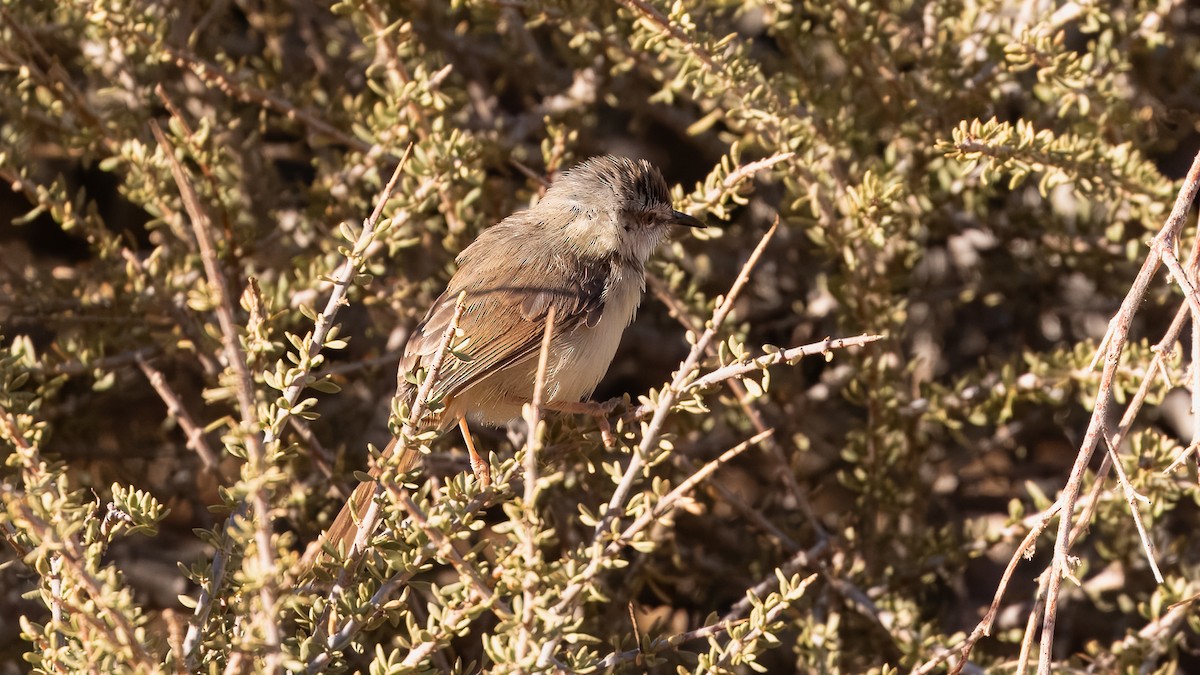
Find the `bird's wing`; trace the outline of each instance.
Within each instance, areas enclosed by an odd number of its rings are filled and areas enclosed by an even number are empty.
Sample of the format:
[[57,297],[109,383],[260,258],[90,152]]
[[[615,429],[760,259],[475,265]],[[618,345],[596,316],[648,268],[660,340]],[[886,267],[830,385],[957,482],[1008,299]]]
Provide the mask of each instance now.
[[[459,294],[465,292],[465,309],[458,323],[464,338],[455,340],[456,350],[466,354],[468,361],[446,356],[430,396],[436,400],[461,393],[488,375],[526,359],[539,351],[549,309],[555,307],[554,335],[568,334],[581,326],[592,327],[600,320],[615,266],[611,260],[584,261],[576,258],[570,265],[561,253],[538,259],[534,250],[523,250],[514,243],[520,239],[500,231],[489,237],[481,237],[460,256],[460,269],[472,263],[472,275],[456,274],[408,341],[401,364],[403,372],[411,373],[420,368],[429,366],[436,354],[443,335],[452,319]],[[488,254],[485,262],[475,259],[481,253]],[[498,225],[484,234],[502,228]]]

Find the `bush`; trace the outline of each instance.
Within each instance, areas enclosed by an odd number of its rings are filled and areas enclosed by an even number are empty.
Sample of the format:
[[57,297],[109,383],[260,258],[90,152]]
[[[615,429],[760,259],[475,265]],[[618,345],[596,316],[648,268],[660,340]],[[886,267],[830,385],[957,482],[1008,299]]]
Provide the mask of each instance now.
[[[326,7],[300,3],[0,3],[0,174],[14,191],[2,200],[0,436],[9,455],[0,476],[1,530],[13,554],[3,574],[2,653],[41,672],[152,670],[772,672],[1000,669],[1041,657],[1042,667],[1172,671],[1194,667],[1195,522],[1194,439],[1186,392],[1198,395],[1199,331],[1185,331],[1199,260],[1185,215],[1198,177],[1178,182],[1196,145],[1199,40],[1185,5],[878,3],[523,2],[379,3],[353,0]],[[557,171],[601,152],[647,158],[664,169],[677,207],[716,226],[665,244],[650,266],[648,297],[596,399],[630,396],[605,423],[567,415],[476,434],[492,455],[493,489],[473,480],[456,436],[425,433],[423,467],[379,480],[381,525],[367,547],[309,573],[302,559],[369,463],[368,445],[387,442],[394,369],[406,337],[452,274],[454,257],[484,228],[536,200]]]

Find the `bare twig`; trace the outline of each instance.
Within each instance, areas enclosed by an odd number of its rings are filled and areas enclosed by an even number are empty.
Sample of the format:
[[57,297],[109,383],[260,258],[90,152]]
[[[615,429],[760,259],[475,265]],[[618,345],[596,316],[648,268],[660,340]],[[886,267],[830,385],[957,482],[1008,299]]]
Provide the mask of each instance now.
[[95,370],[108,370],[134,363],[140,359],[152,357],[159,350],[147,347],[104,357],[86,363],[79,361],[70,361],[57,364],[49,369],[49,373],[76,376]]
[[[1072,566],[1069,559],[1072,525],[1071,519],[1087,466],[1104,430],[1103,426],[1107,418],[1113,381],[1134,313],[1141,304],[1150,282],[1161,263],[1161,255],[1148,255],[1115,317],[1115,327],[1107,350],[1096,401],[1088,428],[1062,494],[1063,505],[1046,594],[1045,612],[1043,617],[1038,669],[1039,675],[1049,675],[1052,665],[1054,636],[1058,602],[1062,581]],[[1200,185],[1200,153],[1190,169],[1170,215],[1151,247],[1160,251],[1179,235]]]
[[1120,462],[1117,448],[1106,435],[1105,442],[1109,460],[1115,472],[1130,510],[1130,514],[1137,529],[1149,566],[1158,584],[1162,584],[1164,580],[1157,563],[1153,544],[1150,540],[1141,516],[1138,503],[1149,504],[1150,500],[1136,491],[1132,486]]
[[310,450],[310,455],[321,476],[339,497],[347,497],[342,488],[334,478],[333,468],[334,456],[332,452],[325,448],[307,422],[299,417],[293,416],[288,420],[288,424]]
[[187,447],[197,453],[204,468],[217,478],[221,478],[217,456],[207,443],[203,429],[198,426],[184,407],[178,396],[166,381],[161,372],[150,365],[141,355],[136,355],[136,362],[152,386],[166,405],[170,415],[176,419],[185,434]]
[[959,651],[947,650],[913,670],[913,675],[923,675],[930,672],[956,653],[960,654],[960,659],[949,672],[956,673],[967,663],[971,651],[980,638],[990,634],[990,630],[999,611],[1001,602],[1017,566],[1045,530],[1061,508],[1061,502],[1056,502],[1041,514],[1035,526],[1031,528],[1012,556],[1000,580],[991,605],[984,617],[972,632],[959,646]]
[[[1062,509],[1062,497],[1035,518],[1026,536],[1014,552],[997,588],[991,606],[975,629],[955,648],[961,659],[949,672],[953,675],[965,664],[975,644],[990,632],[1012,574],[1020,560],[1024,559],[1036,540]],[[1146,369],[1139,387],[1126,408],[1117,431],[1105,443],[1112,448],[1119,448],[1143,406],[1153,384],[1160,374],[1166,373],[1168,359],[1190,313],[1188,304],[1184,303],[1178,310],[1172,323],[1162,338],[1152,349],[1155,355]],[[1109,471],[1117,460],[1116,452],[1106,452],[1105,457],[1097,471],[1091,492],[1080,501],[1081,511],[1070,534],[1071,545],[1082,534],[1099,504],[1099,498]],[[1109,327],[1098,349],[1098,354],[1104,354],[1107,365],[1109,357],[1107,345],[1117,336],[1123,343],[1129,324],[1120,322],[1122,316],[1119,312],[1109,323]],[[950,656],[951,652],[946,652],[914,669],[916,675],[930,672]],[[1035,634],[1037,609],[1035,608],[1026,631],[1025,642],[1027,649]],[[1193,269],[1200,256],[1200,245],[1194,247],[1188,263],[1188,270]],[[1039,585],[1039,601],[1037,605],[1041,607],[1047,580],[1044,574]],[[1124,324],[1126,332],[1118,330]]]
[[[536,506],[538,491],[538,454],[541,448],[544,429],[541,418],[544,392],[552,338],[557,310],[552,304],[547,314],[539,356],[531,402],[524,407],[524,414],[527,430],[527,438],[524,461],[524,483],[522,535],[522,546],[525,565],[533,565],[537,559],[536,533],[539,522]],[[529,575],[524,575],[525,583],[522,592],[522,617],[516,646],[518,662],[522,662],[533,648],[532,639],[536,616],[536,594]]]
[[1165,239],[1161,235],[1154,238],[1151,242],[1151,249],[1157,254],[1168,269],[1170,275],[1180,287],[1188,304],[1194,316],[1200,316],[1200,300],[1194,287],[1174,253],[1174,240]]
[[[381,480],[376,485],[367,509],[357,526],[356,532],[350,548],[347,552],[337,580],[329,592],[324,610],[316,623],[314,641],[318,644],[324,643],[327,649],[332,649],[332,643],[326,638],[325,631],[337,602],[346,591],[366,552],[369,540],[378,526],[382,513],[379,500],[385,489]],[[438,350],[416,395],[409,417],[405,420],[393,456],[398,457],[404,453],[412,442],[416,427],[426,409],[429,395],[440,374],[445,357],[449,352],[465,307],[465,291],[457,299],[453,315],[440,339]]]
[[[234,374],[234,389],[241,417],[241,425],[252,475],[261,476],[266,473],[265,442],[258,434],[258,418],[253,381],[240,341],[238,326],[234,318],[234,300],[217,259],[216,247],[211,232],[211,222],[180,162],[176,158],[174,148],[156,122],[152,120],[151,129],[169,164],[186,210],[189,215],[209,284],[217,294],[216,311],[227,365]],[[263,609],[260,623],[268,651],[266,657],[266,670],[271,673],[278,672],[282,660],[280,631],[276,620],[275,573],[274,548],[271,543],[271,518],[268,500],[259,482],[253,480],[247,484],[247,501],[254,514],[257,564],[267,581],[258,590]]]
[[[306,362],[311,364],[323,347],[338,311],[345,302],[345,296],[351,282],[363,263],[385,206],[397,183],[412,149],[411,144],[406,150],[389,181],[381,193],[371,216],[364,220],[363,227],[350,252],[333,278],[334,284],[324,310],[317,316]],[[195,612],[184,642],[184,650],[191,668],[196,666],[196,651],[216,593],[223,583],[226,560],[232,552],[233,542],[229,532],[236,519],[245,516],[244,505],[237,508],[222,527],[222,543],[214,555],[208,582],[200,591]],[[280,409],[260,440],[256,434],[249,434],[246,442],[257,446],[260,454],[264,445],[276,442],[278,431],[290,416],[302,390],[307,383],[309,367],[297,368],[294,380],[285,389],[283,396],[286,406]],[[259,524],[260,533],[270,526],[266,513]],[[270,554],[269,539],[266,548],[259,542],[260,555]],[[165,142],[165,137],[155,125],[156,136]],[[173,152],[168,151],[168,155],[174,160]],[[265,503],[259,506],[265,511]]]
[[658,441],[670,410],[681,394],[689,379],[698,368],[701,357],[728,315],[738,295],[749,279],[750,274],[778,228],[778,218],[769,228],[749,257],[725,298],[719,303],[706,330],[695,342],[687,357],[675,374],[671,383],[660,392],[651,420],[643,433],[643,438],[638,450],[633,456],[595,529],[594,539],[599,542],[612,520],[619,513],[645,461]]
[[764,355],[750,360],[736,362],[722,367],[708,373],[687,384],[685,391],[707,388],[728,379],[742,376],[763,368],[785,362],[791,363],[808,356],[827,353],[833,350],[861,346],[884,339],[882,335],[863,334],[855,337],[837,338],[827,338],[821,341]]
[[[828,353],[833,350],[866,345],[883,339],[882,335],[863,334],[858,336],[842,338],[826,338],[820,341],[755,357],[749,357],[719,368],[695,379],[683,386],[682,393],[710,387],[730,379],[739,377],[783,362],[792,363],[805,357]],[[643,419],[655,412],[657,406],[642,405],[626,414],[625,418],[631,420]]]
[[[1191,316],[1191,350],[1192,384],[1191,389],[1193,422],[1191,442],[1188,447],[1193,452],[1200,447],[1200,419],[1200,312],[1192,311]],[[1200,262],[1200,237],[1197,237],[1188,261],[1185,277],[1191,280],[1194,284],[1197,280],[1197,266]],[[1181,453],[1181,457],[1186,456],[1191,453]]]

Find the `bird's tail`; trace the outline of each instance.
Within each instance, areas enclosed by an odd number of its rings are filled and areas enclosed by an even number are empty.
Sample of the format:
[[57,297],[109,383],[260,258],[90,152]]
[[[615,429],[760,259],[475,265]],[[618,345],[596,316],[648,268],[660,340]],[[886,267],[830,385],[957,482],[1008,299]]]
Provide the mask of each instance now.
[[[318,563],[332,559],[330,550],[337,551],[343,554],[348,552],[358,532],[358,525],[365,515],[375,493],[377,480],[368,480],[360,483],[319,541],[319,545],[311,549],[305,557],[303,569],[310,570]],[[406,473],[414,467],[419,457],[419,446],[404,447],[393,460],[392,456],[397,453],[398,437],[393,437],[384,450],[379,460],[369,472],[372,479],[377,479],[385,466],[393,466],[398,474]]]

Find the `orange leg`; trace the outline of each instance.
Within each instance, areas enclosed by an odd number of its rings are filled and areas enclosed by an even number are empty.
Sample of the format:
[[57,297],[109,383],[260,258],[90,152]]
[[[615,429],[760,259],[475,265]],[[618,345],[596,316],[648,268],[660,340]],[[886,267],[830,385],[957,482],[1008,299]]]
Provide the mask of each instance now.
[[586,415],[597,418],[602,418],[612,414],[613,410],[622,402],[622,398],[615,398],[605,402],[585,401],[578,402],[558,401],[545,402],[543,405],[546,409],[561,413]]
[[615,440],[608,418],[617,406],[623,402],[622,398],[615,398],[602,403],[591,401],[574,402],[564,401],[550,401],[543,404],[545,409],[561,413],[587,415],[594,418],[600,430],[603,443],[606,447],[611,448],[615,446]]
[[476,449],[465,417],[459,417],[459,428],[461,432],[469,454],[470,464],[473,472],[484,488],[487,488],[491,486],[490,468],[488,463],[479,455]]

